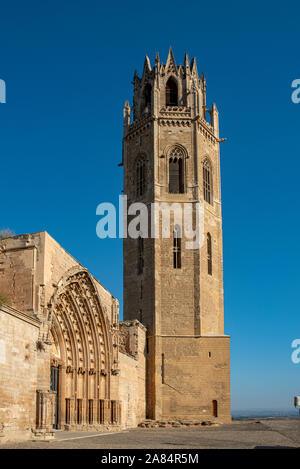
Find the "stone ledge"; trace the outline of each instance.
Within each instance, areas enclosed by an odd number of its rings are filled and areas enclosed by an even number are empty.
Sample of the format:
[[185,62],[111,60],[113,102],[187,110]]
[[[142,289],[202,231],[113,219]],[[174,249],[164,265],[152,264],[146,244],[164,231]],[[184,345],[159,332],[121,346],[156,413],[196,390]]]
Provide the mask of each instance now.
[[33,435],[31,439],[33,441],[50,441],[55,439],[55,432],[51,430],[45,429],[35,429],[37,430],[33,430]]
[[212,420],[188,420],[184,419],[170,420],[154,420],[146,419],[137,425],[138,427],[147,428],[168,428],[175,427],[173,428],[188,427],[211,426],[215,427],[220,425]]

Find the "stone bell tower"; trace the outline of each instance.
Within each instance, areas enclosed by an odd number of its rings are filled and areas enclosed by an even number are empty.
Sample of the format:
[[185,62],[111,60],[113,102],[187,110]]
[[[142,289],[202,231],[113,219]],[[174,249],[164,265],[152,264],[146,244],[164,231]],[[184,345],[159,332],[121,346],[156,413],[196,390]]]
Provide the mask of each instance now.
[[[206,81],[204,75],[199,76],[195,58],[190,61],[186,53],[183,65],[177,66],[171,49],[164,65],[157,54],[153,69],[146,55],[141,79],[135,71],[133,82],[134,88],[133,107],[126,101],[124,109],[123,167],[124,171],[124,193],[127,197],[128,207],[133,203],[142,202],[148,207],[149,219],[149,231],[146,236],[143,231],[135,240],[129,236],[124,239],[124,320],[137,319],[147,327],[147,417],[158,420],[177,419],[230,422],[230,379],[229,336],[224,335],[223,304],[222,224],[221,205],[218,111],[215,104],[208,110],[206,103]],[[200,248],[188,249],[186,236],[182,225],[178,224],[171,208],[170,236],[151,237],[151,207],[152,203],[176,204],[184,209],[186,203],[192,207],[193,225],[201,222],[202,238]],[[202,219],[197,221],[196,204],[202,208]],[[163,223],[161,216],[153,223]],[[128,216],[128,225],[133,217]]]

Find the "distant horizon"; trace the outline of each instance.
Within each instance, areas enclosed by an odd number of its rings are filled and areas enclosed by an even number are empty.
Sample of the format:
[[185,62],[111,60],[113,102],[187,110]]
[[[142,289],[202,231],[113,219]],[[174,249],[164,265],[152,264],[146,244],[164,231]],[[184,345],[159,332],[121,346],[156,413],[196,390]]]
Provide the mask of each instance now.
[[233,415],[237,415],[258,414],[270,414],[275,413],[273,414],[284,413],[289,413],[294,415],[299,415],[299,410],[291,407],[292,408],[284,408],[280,409],[280,408],[276,409],[266,408],[267,409],[262,408],[254,409],[245,409],[231,410],[231,414]]

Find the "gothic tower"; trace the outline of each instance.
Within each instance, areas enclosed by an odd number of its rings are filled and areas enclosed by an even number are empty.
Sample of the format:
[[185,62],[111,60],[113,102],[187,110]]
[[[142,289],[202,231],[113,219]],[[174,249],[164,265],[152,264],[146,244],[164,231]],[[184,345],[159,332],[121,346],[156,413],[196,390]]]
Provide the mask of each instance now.
[[[127,197],[128,207],[133,203],[142,202],[148,207],[149,219],[149,232],[143,232],[135,239],[129,236],[124,239],[124,320],[137,319],[147,327],[147,416],[152,419],[177,419],[230,421],[230,381],[229,336],[224,335],[223,306],[222,226],[221,207],[218,112],[215,104],[208,110],[206,103],[206,81],[203,74],[199,77],[195,58],[190,61],[186,53],[183,65],[176,65],[171,47],[166,61],[163,65],[157,53],[153,69],[146,55],[142,77],[135,72],[133,82],[134,88],[133,107],[126,101],[124,111],[123,165],[124,169],[124,193]],[[174,213],[171,209],[170,236],[161,235],[162,213],[158,219],[151,218],[151,205],[155,203],[175,204],[183,209],[188,204],[192,207],[193,227],[201,223],[202,241],[199,248],[187,249],[187,238],[182,224],[178,224]],[[152,238],[150,228],[151,222],[160,226],[159,236]],[[196,218],[196,206],[202,207],[202,217]],[[128,216],[127,225],[134,218],[133,214]]]

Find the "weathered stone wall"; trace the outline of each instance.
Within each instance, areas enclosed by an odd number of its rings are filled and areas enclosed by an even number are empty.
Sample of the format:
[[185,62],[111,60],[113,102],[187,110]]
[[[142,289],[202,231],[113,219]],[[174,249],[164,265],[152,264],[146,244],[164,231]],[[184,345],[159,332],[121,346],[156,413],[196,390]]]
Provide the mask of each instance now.
[[[177,65],[170,49],[166,63],[161,63],[157,55],[153,69],[149,59],[145,60],[142,76],[134,75],[133,122],[130,121],[130,108],[127,102],[124,109],[123,164],[124,170],[124,193],[128,198],[128,203],[143,202],[149,207],[152,203],[165,203],[170,209],[172,204],[179,204],[182,211],[191,203],[193,212],[193,230],[196,225],[195,208],[198,203],[203,208],[204,218],[197,221],[203,234],[201,249],[188,249],[183,228],[181,242],[181,268],[174,268],[174,217],[171,213],[169,236],[163,238],[161,230],[157,239],[144,239],[144,267],[142,273],[137,270],[138,241],[129,237],[124,239],[124,319],[138,318],[148,329],[147,376],[147,397],[149,417],[154,419],[182,417],[199,419],[202,415],[211,411],[211,402],[217,400],[220,408],[218,418],[220,422],[230,418],[229,365],[229,338],[224,336],[223,297],[222,223],[218,112],[214,104],[209,111],[206,105],[206,83],[204,75],[199,76],[194,58],[190,63],[187,54],[183,65]],[[145,163],[144,192],[139,191],[136,161],[143,155]],[[171,105],[167,98],[166,84],[170,78],[177,89],[177,102]],[[210,182],[210,197],[204,195],[204,167],[209,166]],[[170,189],[169,182],[180,173],[179,167],[183,168],[180,189]],[[181,162],[176,171],[170,178],[170,168],[175,160]],[[209,361],[203,352],[206,348],[206,340],[214,359]],[[207,241],[208,233],[211,237],[211,257],[208,252]],[[208,258],[211,258],[212,272],[208,267]],[[163,382],[163,372],[168,382]],[[148,97],[151,88],[151,101]]]
[[[186,338],[172,337],[159,338],[157,345],[157,352],[161,351],[164,355],[163,359],[157,361],[157,384],[159,400],[162,404],[160,411],[162,419],[174,418],[215,421],[216,420],[220,423],[230,423],[230,375],[229,336],[215,337]],[[217,417],[213,416],[212,407],[213,400],[217,401],[218,409]]]
[[[121,406],[119,400],[119,366],[118,360],[119,316],[119,302],[46,232],[32,234],[20,235],[0,241],[0,292],[8,298],[9,303],[32,317],[38,318],[41,322],[37,339],[39,344],[35,359],[35,391],[42,393],[44,406],[50,390],[50,365],[58,369],[59,380],[58,413],[57,427],[62,429],[66,425],[77,426],[85,430],[88,426],[118,424]],[[40,424],[48,431],[54,422],[54,410],[45,409],[49,418]],[[14,372],[18,384],[19,363],[17,363]],[[98,410],[104,401],[104,416]],[[79,419],[76,408],[79,404],[82,408]]]
[[40,323],[35,319],[5,305],[0,305],[0,443],[8,440],[19,439],[29,439],[31,435],[31,429],[35,427],[36,411],[37,367],[37,352],[36,348],[39,332]]
[[122,425],[126,427],[135,427],[146,418],[146,362],[145,358],[146,348],[146,329],[137,321],[126,321],[120,324],[120,347],[119,360],[120,366],[119,389],[119,397],[122,403]]

